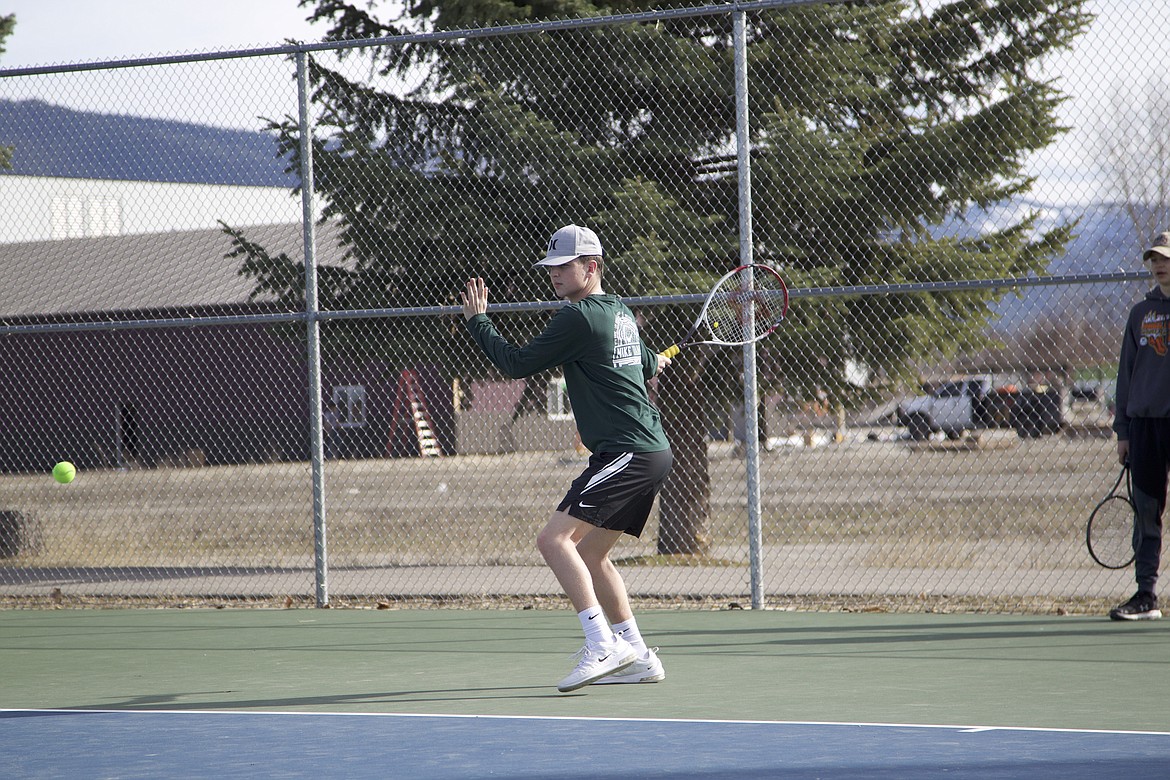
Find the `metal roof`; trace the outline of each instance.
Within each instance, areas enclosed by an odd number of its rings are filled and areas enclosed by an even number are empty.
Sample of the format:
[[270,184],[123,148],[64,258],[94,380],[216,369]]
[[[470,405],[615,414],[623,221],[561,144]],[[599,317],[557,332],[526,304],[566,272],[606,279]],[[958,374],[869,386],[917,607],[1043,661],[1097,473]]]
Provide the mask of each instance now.
[[[43,241],[0,245],[0,318],[90,312],[155,310],[248,303],[254,281],[239,275],[241,258],[224,258],[232,249],[232,238],[219,229]],[[301,224],[254,225],[243,229],[246,236],[274,255],[284,252],[295,261],[304,258]],[[337,243],[337,228],[325,225],[316,228],[317,258],[320,265],[342,265],[343,251]]]

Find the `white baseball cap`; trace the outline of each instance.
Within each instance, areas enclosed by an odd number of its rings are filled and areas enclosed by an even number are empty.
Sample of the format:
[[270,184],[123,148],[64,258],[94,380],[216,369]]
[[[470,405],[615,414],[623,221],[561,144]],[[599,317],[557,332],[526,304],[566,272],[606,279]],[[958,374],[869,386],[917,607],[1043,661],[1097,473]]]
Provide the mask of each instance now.
[[558,266],[569,262],[580,256],[599,256],[603,255],[601,244],[597,234],[591,229],[573,224],[558,229],[551,237],[545,257],[534,266]]
[[1153,255],[1160,255],[1164,257],[1170,257],[1170,232],[1163,232],[1153,241],[1151,247],[1144,252],[1143,256],[1143,260],[1150,261]]

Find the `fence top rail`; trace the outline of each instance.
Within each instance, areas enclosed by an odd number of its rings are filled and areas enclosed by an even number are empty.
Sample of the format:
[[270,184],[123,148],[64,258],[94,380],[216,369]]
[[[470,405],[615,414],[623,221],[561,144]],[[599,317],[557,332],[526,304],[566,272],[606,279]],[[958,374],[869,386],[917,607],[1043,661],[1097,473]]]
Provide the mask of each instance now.
[[679,18],[720,15],[741,11],[746,12],[773,8],[839,4],[855,0],[748,0],[717,4],[570,19],[494,26],[486,28],[471,28],[340,41],[301,42],[293,41],[277,46],[124,59],[13,68],[0,68],[0,78],[5,78],[188,63],[350,49],[535,33],[621,24],[651,22]]
[[[102,320],[16,324],[0,320],[0,337],[22,334],[204,327],[254,324],[274,324],[319,321],[459,315],[463,312],[461,306],[430,306],[375,309],[306,311],[118,320]],[[992,288],[1016,288],[1149,280],[1149,272],[1114,272],[1110,273],[1057,275],[1038,277],[1002,278],[877,285],[835,286],[790,289],[789,294],[792,299],[844,296],[952,292]],[[661,296],[624,296],[623,301],[630,306],[646,306],[700,304],[706,299],[707,293]],[[511,313],[551,310],[567,305],[565,301],[530,301],[493,304],[489,307],[490,312]]]

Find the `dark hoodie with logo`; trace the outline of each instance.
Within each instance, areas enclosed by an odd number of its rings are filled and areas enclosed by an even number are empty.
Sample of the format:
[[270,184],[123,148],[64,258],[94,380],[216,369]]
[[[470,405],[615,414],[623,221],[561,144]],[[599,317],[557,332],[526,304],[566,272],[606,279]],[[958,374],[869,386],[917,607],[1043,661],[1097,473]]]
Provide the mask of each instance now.
[[1170,320],[1170,298],[1163,294],[1159,287],[1155,287],[1130,311],[1122,343],[1116,387],[1116,409],[1113,428],[1120,440],[1129,440],[1129,419],[1134,418],[1170,418]]

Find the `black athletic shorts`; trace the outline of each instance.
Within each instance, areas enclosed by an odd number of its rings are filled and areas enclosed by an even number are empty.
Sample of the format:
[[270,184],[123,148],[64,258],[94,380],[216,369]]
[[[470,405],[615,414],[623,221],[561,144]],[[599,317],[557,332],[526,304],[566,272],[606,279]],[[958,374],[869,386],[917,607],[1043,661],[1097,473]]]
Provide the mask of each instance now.
[[592,454],[585,470],[574,481],[557,509],[585,522],[603,528],[620,531],[636,537],[640,536],[651,511],[654,500],[671,468],[673,457],[671,449],[645,453],[616,452]]

